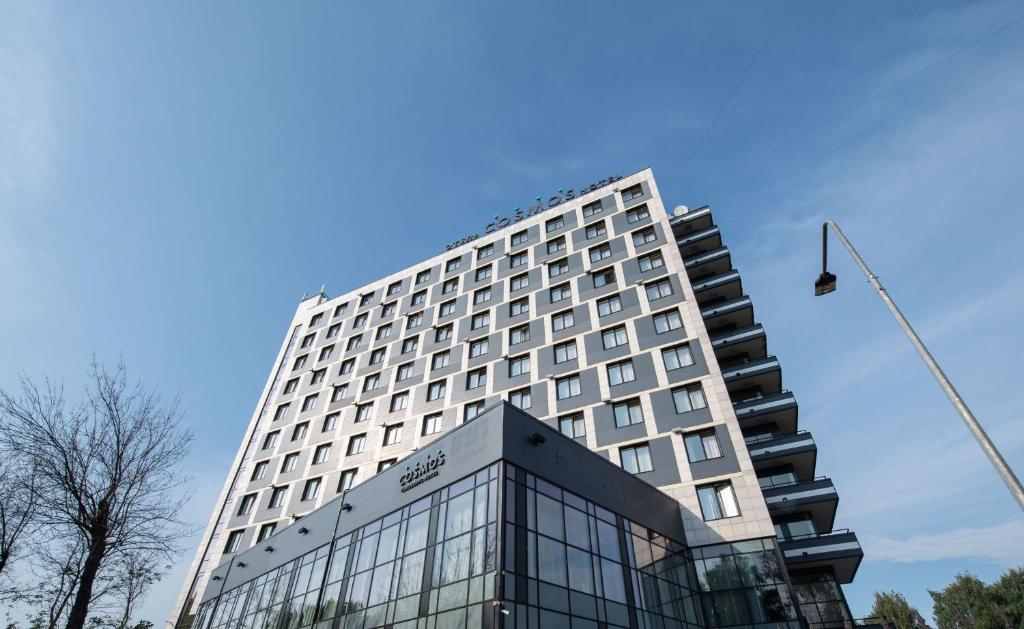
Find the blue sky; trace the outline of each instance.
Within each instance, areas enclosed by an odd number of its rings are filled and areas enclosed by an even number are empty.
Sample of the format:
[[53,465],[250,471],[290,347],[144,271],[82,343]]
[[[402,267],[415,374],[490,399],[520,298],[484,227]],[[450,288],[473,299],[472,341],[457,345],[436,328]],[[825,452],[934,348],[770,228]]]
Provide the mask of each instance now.
[[[841,290],[825,300],[812,300],[822,218],[834,216],[861,249],[1018,472],[1024,472],[1022,360],[1024,299],[1020,148],[1024,143],[1024,23],[1018,23],[925,72],[920,71],[1024,14],[1022,2],[834,3],[793,2],[624,4],[618,3],[120,3],[55,5],[2,0],[0,15],[0,386],[12,386],[19,371],[51,374],[77,390],[93,352],[108,362],[123,354],[133,374],[171,395],[179,391],[197,442],[189,467],[198,485],[188,516],[203,526],[300,296],[325,284],[334,295],[438,253],[445,244],[539,193],[652,166],[667,204],[711,205],[784,369],[784,382],[801,400],[801,427],[813,431],[819,447],[818,473],[831,476],[841,492],[838,526],[856,530],[867,552],[856,582],[846,590],[855,614],[867,614],[874,589],[898,589],[928,614],[927,588],[939,588],[964,569],[989,579],[1024,560],[1024,519],[880,302],[844,254],[833,254]],[[192,554],[192,547],[146,603],[150,619],[166,618]],[[750,65],[780,15],[779,26]]]

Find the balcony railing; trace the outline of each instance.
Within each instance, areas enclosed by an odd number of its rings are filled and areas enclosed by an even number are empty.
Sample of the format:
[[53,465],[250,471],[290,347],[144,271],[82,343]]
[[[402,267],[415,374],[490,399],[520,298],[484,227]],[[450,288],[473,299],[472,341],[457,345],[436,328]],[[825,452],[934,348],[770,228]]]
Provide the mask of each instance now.
[[794,568],[829,566],[835,571],[837,581],[844,584],[851,582],[863,556],[863,551],[855,534],[848,530],[842,529],[827,533],[805,535],[779,540],[779,545],[786,563]]
[[677,246],[681,247],[685,247],[711,237],[720,236],[720,231],[717,226],[713,226],[706,229],[686,235],[676,240]]
[[703,253],[688,257],[684,261],[684,265],[686,269],[691,269],[700,265],[720,259],[729,257],[730,253],[729,249],[725,246]]

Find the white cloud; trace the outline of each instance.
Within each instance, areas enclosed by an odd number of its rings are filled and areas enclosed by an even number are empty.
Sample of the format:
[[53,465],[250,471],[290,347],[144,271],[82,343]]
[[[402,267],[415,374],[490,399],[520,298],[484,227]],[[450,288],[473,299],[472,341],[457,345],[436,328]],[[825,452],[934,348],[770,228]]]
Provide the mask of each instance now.
[[1024,520],[1017,520],[994,526],[978,528],[962,528],[938,533],[915,535],[903,540],[884,537],[862,539],[866,556],[871,561],[884,561],[902,563],[956,559],[971,559],[1006,567],[1016,566],[1024,563]]

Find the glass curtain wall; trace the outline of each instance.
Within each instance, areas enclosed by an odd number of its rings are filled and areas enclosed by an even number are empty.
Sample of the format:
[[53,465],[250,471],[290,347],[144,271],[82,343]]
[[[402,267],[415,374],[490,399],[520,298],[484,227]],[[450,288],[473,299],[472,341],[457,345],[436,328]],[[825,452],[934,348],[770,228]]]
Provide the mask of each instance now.
[[772,538],[754,540],[700,547],[692,549],[697,579],[701,592],[706,625],[717,627],[771,623],[772,627],[799,627],[796,610],[784,574],[784,569]]

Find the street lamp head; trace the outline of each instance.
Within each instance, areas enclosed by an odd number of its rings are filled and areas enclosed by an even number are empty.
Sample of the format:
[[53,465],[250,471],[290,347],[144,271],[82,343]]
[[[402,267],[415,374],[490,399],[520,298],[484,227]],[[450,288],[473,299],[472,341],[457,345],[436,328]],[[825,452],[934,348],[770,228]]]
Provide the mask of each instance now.
[[821,296],[835,291],[837,279],[835,275],[824,270],[814,283],[814,296]]

